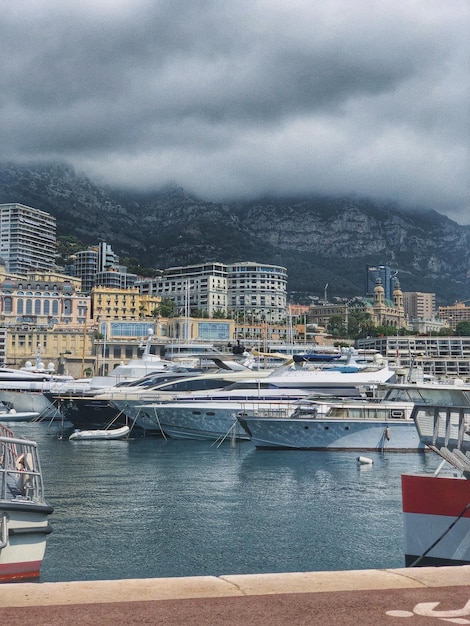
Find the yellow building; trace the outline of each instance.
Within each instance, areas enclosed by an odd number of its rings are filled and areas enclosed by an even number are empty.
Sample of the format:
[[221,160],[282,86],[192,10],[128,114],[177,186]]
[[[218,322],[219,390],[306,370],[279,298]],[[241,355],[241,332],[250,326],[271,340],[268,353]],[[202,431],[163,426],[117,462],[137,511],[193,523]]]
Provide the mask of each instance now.
[[81,280],[54,272],[31,272],[24,276],[16,275],[6,272],[5,266],[0,263],[0,325],[9,327],[18,325],[39,328],[52,328],[58,325],[80,326],[84,324],[89,308],[89,302],[88,297],[81,294]]
[[41,354],[41,359],[46,365],[52,361],[56,370],[77,377],[85,376],[85,370],[93,371],[95,362],[94,349],[94,342],[95,334],[93,330],[65,328],[53,331],[26,326],[24,327],[11,327],[3,330],[5,340],[3,360],[8,366],[15,367],[23,366],[26,361],[35,361],[37,356]]
[[470,321],[470,307],[466,306],[465,301],[463,302],[457,302],[453,305],[449,306],[439,306],[438,311],[438,315],[440,319],[446,320],[449,326],[454,330],[459,322],[464,322]]
[[153,312],[161,302],[161,296],[152,296],[148,294],[140,295],[139,288],[135,287],[130,287],[125,289],[121,289],[99,286],[95,286],[91,292],[91,319],[95,321],[114,320],[131,321],[153,316]]

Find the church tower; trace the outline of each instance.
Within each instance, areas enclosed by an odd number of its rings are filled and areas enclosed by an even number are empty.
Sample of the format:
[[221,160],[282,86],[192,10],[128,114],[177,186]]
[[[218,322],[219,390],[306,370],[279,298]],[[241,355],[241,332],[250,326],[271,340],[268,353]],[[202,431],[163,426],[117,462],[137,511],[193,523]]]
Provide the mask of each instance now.
[[396,308],[402,311],[404,307],[403,293],[400,287],[400,284],[397,278],[395,281],[395,287],[393,292],[393,296],[394,304]]
[[379,276],[376,280],[376,285],[374,289],[374,307],[383,307],[385,304],[385,293],[384,289],[382,285],[382,281],[380,277]]

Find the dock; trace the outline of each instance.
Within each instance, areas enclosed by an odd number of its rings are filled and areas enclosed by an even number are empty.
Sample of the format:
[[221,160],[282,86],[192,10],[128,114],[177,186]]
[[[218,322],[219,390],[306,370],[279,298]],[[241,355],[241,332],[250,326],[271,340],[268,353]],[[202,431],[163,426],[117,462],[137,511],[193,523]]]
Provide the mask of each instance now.
[[0,585],[0,617],[3,623],[17,623],[23,626],[103,625],[114,624],[132,625],[199,626],[277,626],[281,625],[298,626],[324,625],[331,626],[376,626],[380,624],[415,626],[441,623],[470,624],[470,565],[466,566],[343,571],[212,576],[50,583],[16,583]]

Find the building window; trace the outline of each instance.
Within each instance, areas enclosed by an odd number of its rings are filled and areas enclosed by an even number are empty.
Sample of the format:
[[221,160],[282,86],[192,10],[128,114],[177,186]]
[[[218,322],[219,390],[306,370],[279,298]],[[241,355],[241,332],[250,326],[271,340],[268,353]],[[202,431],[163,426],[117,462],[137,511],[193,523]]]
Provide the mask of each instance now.
[[34,304],[35,310],[35,315],[40,315],[41,313],[41,301],[40,299],[36,299]]
[[26,315],[32,315],[33,310],[32,303],[32,299],[28,298],[26,301],[26,312],[25,310]]
[[44,303],[43,311],[44,315],[49,315],[50,311],[50,302],[49,300],[45,300]]
[[59,304],[57,300],[54,300],[52,303],[52,314],[54,315],[58,315],[59,311]]

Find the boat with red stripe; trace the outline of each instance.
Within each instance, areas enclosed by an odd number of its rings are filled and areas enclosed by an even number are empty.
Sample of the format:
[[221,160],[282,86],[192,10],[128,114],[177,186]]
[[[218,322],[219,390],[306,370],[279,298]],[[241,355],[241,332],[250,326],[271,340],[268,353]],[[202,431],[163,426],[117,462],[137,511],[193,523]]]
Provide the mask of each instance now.
[[405,562],[408,567],[444,565],[461,565],[470,564],[470,407],[458,407],[418,405],[413,408],[412,418],[416,424],[420,440],[436,453],[436,459],[442,459],[433,474],[402,475],[402,504],[404,520],[405,546]]

